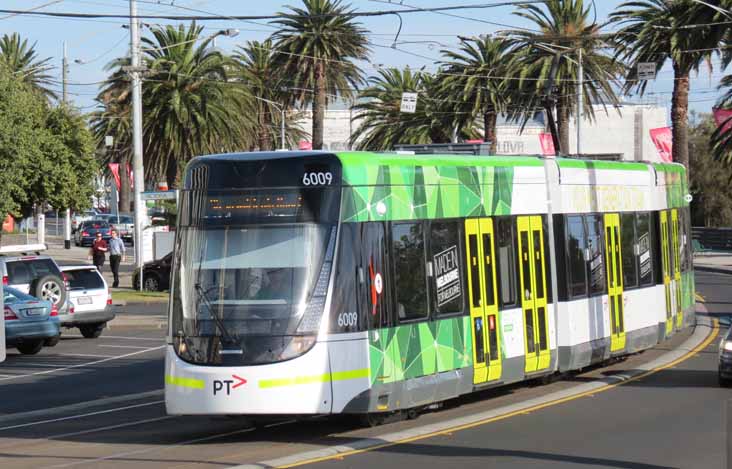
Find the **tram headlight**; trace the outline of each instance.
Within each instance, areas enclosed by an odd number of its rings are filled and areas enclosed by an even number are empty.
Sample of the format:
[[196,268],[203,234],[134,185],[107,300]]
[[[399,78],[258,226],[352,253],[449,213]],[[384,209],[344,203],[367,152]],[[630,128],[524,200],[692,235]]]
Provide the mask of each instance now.
[[296,357],[306,352],[314,345],[316,338],[314,335],[310,336],[294,336],[287,346],[282,352],[279,358],[280,360],[284,360]]
[[725,340],[723,343],[722,347],[724,351],[731,352],[732,352],[732,340]]

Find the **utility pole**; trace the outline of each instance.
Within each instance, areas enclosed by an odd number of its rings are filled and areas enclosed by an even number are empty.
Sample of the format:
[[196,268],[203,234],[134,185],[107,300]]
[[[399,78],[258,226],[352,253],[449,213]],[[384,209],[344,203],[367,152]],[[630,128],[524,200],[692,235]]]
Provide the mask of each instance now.
[[135,232],[134,241],[136,265],[138,269],[139,289],[143,291],[143,233],[145,220],[143,202],[141,196],[144,186],[143,150],[142,143],[142,106],[141,95],[142,87],[140,74],[142,69],[140,62],[140,41],[139,22],[137,16],[137,7],[136,0],[130,0],[131,67],[129,69],[132,84],[133,156],[134,190],[134,226]]
[[581,129],[583,114],[583,69],[582,50],[581,46],[578,50],[578,79],[576,124],[577,138],[577,147],[576,151],[577,155],[582,155],[581,144]]
[[[68,75],[68,69],[67,46],[66,42],[64,40],[63,45],[62,70],[62,100],[64,105],[68,105],[68,95],[67,91]],[[71,249],[71,211],[69,207],[65,211],[64,234],[64,249]],[[58,216],[56,222],[56,226],[58,226]]]

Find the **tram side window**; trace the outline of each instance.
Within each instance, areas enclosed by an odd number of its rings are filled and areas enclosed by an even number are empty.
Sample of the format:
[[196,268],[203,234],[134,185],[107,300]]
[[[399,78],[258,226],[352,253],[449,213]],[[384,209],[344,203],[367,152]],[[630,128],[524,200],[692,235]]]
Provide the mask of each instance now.
[[589,252],[588,266],[590,289],[590,295],[596,295],[605,293],[607,287],[603,243],[603,226],[602,217],[598,215],[586,216],[587,230],[587,245]]
[[638,287],[638,282],[637,261],[635,253],[636,238],[635,235],[635,215],[632,213],[623,213],[620,218],[621,226],[621,252],[623,271],[623,281],[624,289],[632,289]]
[[392,258],[394,262],[394,269],[396,308],[397,315],[400,321],[410,321],[428,318],[426,279],[425,248],[422,222],[414,223],[392,223]]
[[588,290],[586,274],[586,270],[585,251],[587,247],[585,228],[582,216],[568,216],[566,222],[567,246],[567,268],[569,289],[569,297],[574,298],[586,296]]
[[458,221],[437,221],[430,224],[430,262],[432,262],[432,285],[434,309],[437,315],[459,314],[463,312],[463,294],[464,288],[461,263],[462,255],[460,249],[460,233]]
[[366,318],[360,316],[356,296],[359,264],[357,254],[360,249],[359,230],[357,224],[349,223],[344,223],[340,229],[338,257],[334,282],[336,286],[333,290],[333,298],[331,307],[330,332],[353,332],[365,329]]
[[495,218],[496,247],[498,262],[498,280],[500,303],[502,307],[513,306],[517,304],[516,294],[517,274],[515,248],[514,224],[510,217]]
[[391,282],[386,263],[387,258],[387,242],[385,224],[381,222],[370,222],[361,224],[361,250],[362,256],[358,274],[360,287],[359,289],[360,309],[364,322],[368,324],[370,329],[389,326],[388,301]]
[[690,216],[689,207],[686,207],[679,209],[679,239],[681,251],[680,255],[681,257],[681,272],[687,272],[691,270],[691,259],[692,255],[691,250],[691,242],[692,236],[690,226]]
[[653,249],[654,243],[652,227],[651,214],[647,212],[636,214],[636,236],[638,247],[638,263],[640,283],[641,286],[648,286],[654,284],[653,265],[654,260]]

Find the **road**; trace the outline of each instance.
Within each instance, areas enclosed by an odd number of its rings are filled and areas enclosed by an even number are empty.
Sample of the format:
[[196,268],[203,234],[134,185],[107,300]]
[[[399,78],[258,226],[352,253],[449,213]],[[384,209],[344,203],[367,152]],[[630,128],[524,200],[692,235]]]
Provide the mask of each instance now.
[[[270,460],[340,445],[372,444],[384,436],[495,410],[571,390],[588,383],[642,367],[647,362],[676,348],[692,334],[689,330],[651,351],[545,385],[529,384],[488,391],[449,403],[445,408],[424,414],[418,418],[366,429],[351,418],[319,418],[297,421],[269,421],[254,429],[245,419],[166,416],[162,400],[162,348],[164,330],[149,326],[114,326],[97,340],[85,340],[67,334],[58,346],[33,357],[10,355],[7,363],[0,365],[0,412],[9,415],[0,416],[0,467],[119,467],[160,468],[181,467],[218,468]],[[500,467],[724,468],[726,445],[724,406],[732,391],[718,387],[716,374],[717,340],[713,340],[704,349],[669,368],[623,384],[528,410],[506,414],[482,424],[404,442],[380,444],[367,451],[314,462],[307,467],[351,468]],[[729,275],[698,272],[697,289],[705,297],[710,313],[720,319],[732,311],[732,293]]]

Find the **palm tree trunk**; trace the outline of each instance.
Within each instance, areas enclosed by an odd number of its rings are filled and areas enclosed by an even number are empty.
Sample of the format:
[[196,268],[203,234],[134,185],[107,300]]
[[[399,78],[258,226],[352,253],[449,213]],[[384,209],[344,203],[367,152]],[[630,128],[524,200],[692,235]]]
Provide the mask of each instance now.
[[126,151],[122,151],[118,160],[119,165],[119,169],[118,169],[120,181],[119,202],[119,208],[120,212],[130,212],[130,195],[131,191],[129,174],[127,170],[129,162],[129,155]]
[[565,96],[560,96],[557,101],[557,120],[560,148],[557,149],[557,154],[566,155],[569,151],[569,121],[570,107],[568,100]]
[[326,106],[326,88],[324,62],[320,61],[316,61],[315,68],[315,96],[312,105],[312,150],[319,150],[323,148],[324,121]]
[[271,127],[271,116],[266,106],[262,106],[262,110],[261,114],[259,134],[259,151],[267,151],[272,150],[272,142],[270,129]]
[[682,164],[688,168],[689,162],[688,139],[688,106],[689,84],[689,72],[682,72],[678,64],[674,63],[674,85],[672,99],[672,109],[671,113],[672,121],[672,155],[674,161]]
[[490,154],[495,155],[497,151],[497,134],[496,130],[497,122],[497,113],[492,109],[486,111],[483,116],[484,124],[484,142],[490,142]]

